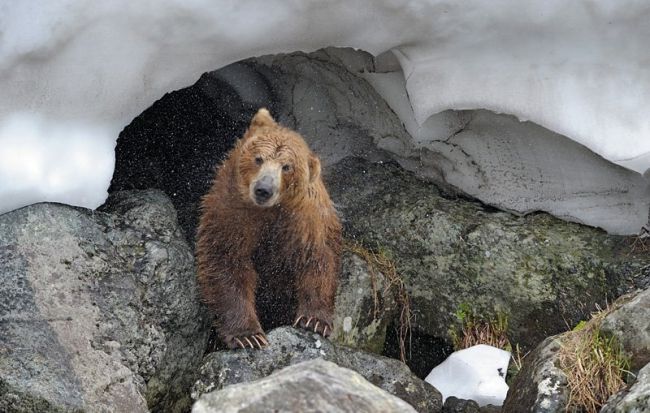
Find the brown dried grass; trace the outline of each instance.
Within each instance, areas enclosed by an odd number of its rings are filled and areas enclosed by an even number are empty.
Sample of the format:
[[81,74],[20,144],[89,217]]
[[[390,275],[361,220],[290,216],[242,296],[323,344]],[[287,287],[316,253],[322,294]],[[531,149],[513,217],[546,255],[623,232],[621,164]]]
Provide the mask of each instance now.
[[618,392],[626,386],[624,378],[628,371],[629,363],[614,337],[605,337],[600,331],[600,325],[605,316],[611,312],[614,307],[610,307],[593,315],[589,321],[580,323],[567,336],[562,342],[559,354],[559,365],[567,377],[569,395],[566,411],[577,411],[589,413],[598,412],[610,396]]
[[646,235],[639,235],[631,238],[630,243],[630,249],[629,253],[632,254],[641,253],[645,253],[650,252],[650,238]]

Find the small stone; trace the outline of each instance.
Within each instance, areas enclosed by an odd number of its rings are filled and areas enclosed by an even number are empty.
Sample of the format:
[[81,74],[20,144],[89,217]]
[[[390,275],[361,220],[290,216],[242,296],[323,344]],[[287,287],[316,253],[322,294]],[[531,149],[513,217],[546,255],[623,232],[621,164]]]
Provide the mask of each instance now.
[[343,331],[346,332],[350,332],[352,328],[352,318],[349,316],[348,316],[344,318],[343,325]]

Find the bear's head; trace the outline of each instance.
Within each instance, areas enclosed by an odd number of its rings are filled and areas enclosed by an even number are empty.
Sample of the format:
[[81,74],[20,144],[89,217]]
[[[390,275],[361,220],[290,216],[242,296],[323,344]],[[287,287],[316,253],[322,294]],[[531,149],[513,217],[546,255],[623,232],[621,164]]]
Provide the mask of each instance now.
[[320,179],[320,162],[316,155],[311,151],[304,140],[299,134],[276,123],[267,110],[263,108],[259,110],[253,118],[249,127],[239,144],[239,151],[237,161],[238,183],[241,195],[256,205],[262,207],[270,207],[284,203],[289,203],[298,199],[308,193],[310,186]]

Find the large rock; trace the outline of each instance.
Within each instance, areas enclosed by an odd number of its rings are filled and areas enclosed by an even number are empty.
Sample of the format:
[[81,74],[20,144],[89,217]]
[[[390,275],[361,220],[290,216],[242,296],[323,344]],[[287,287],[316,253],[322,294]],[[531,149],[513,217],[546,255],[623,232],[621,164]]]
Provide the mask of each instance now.
[[[402,72],[383,73],[385,64],[367,53],[350,49],[327,48],[309,54],[299,53],[272,55],[244,60],[203,75],[193,86],[167,94],[131,122],[121,133],[117,143],[115,173],[109,190],[160,188],[173,200],[188,239],[193,243],[199,198],[208,190],[215,166],[242,133],[257,108],[265,106],[284,124],[298,130],[321,157],[325,167],[349,156],[358,156],[373,160],[396,158],[402,166],[436,182],[500,208],[522,214],[543,210],[564,218],[604,228],[614,233],[636,234],[647,221],[650,196],[648,180],[638,173],[615,165],[570,139],[530,122],[521,122],[513,116],[501,115],[484,110],[466,111],[444,111],[432,116],[422,125],[415,121]],[[389,71],[400,67],[395,61]]]
[[631,253],[626,239],[608,235],[601,230],[562,221],[549,215],[541,214],[519,217],[459,198],[449,199],[431,184],[422,181],[393,163],[373,163],[356,158],[350,158],[338,163],[326,172],[326,178],[333,200],[337,205],[348,237],[355,238],[370,248],[379,248],[392,257],[411,297],[415,328],[437,337],[448,337],[449,329],[457,323],[456,312],[468,304],[478,314],[489,318],[501,313],[508,317],[510,341],[520,344],[524,350],[533,348],[546,337],[562,331],[588,316],[596,304],[620,295],[632,287],[645,285],[650,277],[650,256]]
[[606,316],[601,324],[601,329],[602,333],[615,336],[617,340],[621,345],[626,355],[630,361],[630,367],[632,371],[637,371],[650,362],[650,288],[649,288],[637,294],[614,311]]
[[567,378],[563,371],[558,367],[558,353],[562,344],[560,335],[556,337],[550,337],[544,341],[532,352],[526,356],[524,365],[511,384],[502,409],[503,413],[521,413],[525,412],[546,413],[565,412],[570,391],[567,386]]
[[305,361],[320,358],[355,371],[373,384],[404,400],[420,412],[440,412],[442,405],[440,393],[432,386],[414,376],[405,365],[396,360],[336,345],[315,334],[286,327],[280,327],[268,333],[269,347],[262,350],[243,350],[214,352],[205,357],[199,372],[199,378],[193,388],[192,397],[197,400],[202,394],[215,390],[220,390],[230,385],[258,380],[282,368]]
[[370,383],[357,373],[320,359],[316,359],[287,367],[274,373],[269,376],[250,383],[235,385],[203,395],[192,407],[192,413],[207,413],[270,412],[346,412],[372,413],[381,411],[387,413],[406,413],[415,411],[409,404]]
[[102,213],[55,204],[37,204],[0,216],[0,411],[44,412],[49,411],[117,411],[144,412],[149,410],[180,411],[189,407],[188,389],[206,343],[206,324],[198,301],[193,256],[178,226],[174,209],[168,199],[159,191],[113,194]]

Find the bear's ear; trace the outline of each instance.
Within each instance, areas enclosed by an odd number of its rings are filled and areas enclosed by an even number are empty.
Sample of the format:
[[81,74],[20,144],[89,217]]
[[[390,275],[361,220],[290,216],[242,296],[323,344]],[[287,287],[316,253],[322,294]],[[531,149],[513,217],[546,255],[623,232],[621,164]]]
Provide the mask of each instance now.
[[250,126],[250,129],[261,127],[270,126],[276,126],[277,124],[271,115],[269,111],[265,108],[260,108],[252,119]]
[[309,174],[309,182],[312,183],[320,176],[321,170],[321,164],[319,159],[316,155],[312,154],[311,153],[308,160]]

